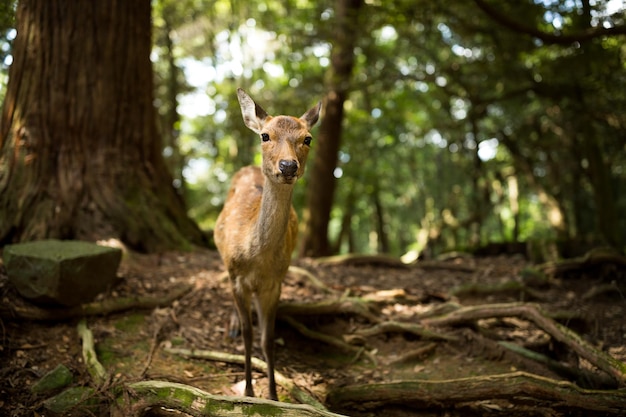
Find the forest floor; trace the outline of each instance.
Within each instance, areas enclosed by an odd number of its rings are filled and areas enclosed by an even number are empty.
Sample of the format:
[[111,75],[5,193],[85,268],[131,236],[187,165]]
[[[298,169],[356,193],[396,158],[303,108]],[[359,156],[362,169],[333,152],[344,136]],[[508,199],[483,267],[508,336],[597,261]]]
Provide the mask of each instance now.
[[[546,312],[561,313],[561,321],[593,346],[626,363],[626,273],[623,267],[605,266],[573,272],[538,283],[524,271],[531,265],[522,255],[483,257],[462,256],[405,267],[375,257],[329,262],[302,259],[293,263],[321,281],[316,285],[306,274],[290,272],[284,282],[281,303],[357,299],[366,301],[368,314],[357,314],[340,306],[324,314],[301,314],[292,316],[307,328],[351,344],[353,351],[303,335],[285,318],[277,320],[277,371],[327,405],[331,411],[352,416],[475,416],[483,415],[568,416],[619,415],[619,406],[594,412],[570,405],[570,400],[536,396],[528,388],[502,396],[494,391],[484,397],[455,399],[424,401],[403,400],[372,402],[328,401],[334,390],[354,385],[396,381],[451,381],[469,377],[527,373],[560,381],[567,379],[542,363],[508,349],[498,342],[509,342],[537,351],[570,369],[581,369],[591,376],[602,373],[524,318],[500,317],[474,320],[469,324],[433,328],[449,340],[429,339],[404,330],[372,331],[377,321],[416,324],[444,305],[470,306],[533,302]],[[229,319],[233,308],[228,281],[218,254],[207,249],[191,252],[154,255],[126,254],[119,271],[119,283],[100,300],[139,296],[162,298],[188,284],[192,289],[166,307],[151,309],[134,309],[112,314],[87,316],[87,327],[93,331],[98,358],[109,375],[108,387],[143,380],[162,380],[187,384],[213,394],[240,395],[243,365],[180,356],[174,349],[197,349],[243,355],[242,340],[228,338]],[[64,320],[29,320],[7,317],[6,311],[29,304],[21,300],[6,278],[6,272],[0,263],[0,294],[5,313],[0,322],[0,415],[20,417],[51,415],[44,407],[44,400],[51,395],[32,394],[29,388],[47,372],[62,363],[72,371],[76,387],[93,384],[82,360],[81,340],[77,332],[78,317]],[[254,372],[255,390],[258,397],[267,398],[267,380],[264,372]],[[289,392],[279,386],[280,401],[296,402]],[[101,407],[84,415],[109,415],[105,408]],[[603,388],[601,375],[586,388]],[[254,356],[263,359],[257,336]],[[156,410],[149,415],[181,415]],[[79,409],[70,415],[83,415]]]

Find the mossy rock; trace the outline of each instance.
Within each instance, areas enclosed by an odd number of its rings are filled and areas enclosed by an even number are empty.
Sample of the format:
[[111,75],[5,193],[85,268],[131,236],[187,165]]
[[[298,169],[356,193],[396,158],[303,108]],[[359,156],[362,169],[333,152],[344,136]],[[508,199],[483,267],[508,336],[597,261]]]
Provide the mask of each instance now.
[[99,294],[114,284],[122,253],[120,249],[101,246],[89,242],[75,241],[43,240],[6,246],[2,255],[9,279],[22,296],[36,303],[69,307],[91,301]]
[[67,367],[62,364],[60,364],[45,375],[31,387],[31,392],[36,393],[43,393],[53,391],[67,386],[73,382],[73,376],[71,371]]

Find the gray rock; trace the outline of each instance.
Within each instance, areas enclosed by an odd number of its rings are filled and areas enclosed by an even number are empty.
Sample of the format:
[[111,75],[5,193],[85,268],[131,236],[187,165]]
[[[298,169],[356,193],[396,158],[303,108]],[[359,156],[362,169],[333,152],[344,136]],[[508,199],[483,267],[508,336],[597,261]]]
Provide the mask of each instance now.
[[93,243],[77,241],[45,240],[4,246],[3,259],[9,279],[15,286],[22,296],[36,303],[69,307],[92,301],[96,295],[113,285],[122,255],[121,249],[100,246]]

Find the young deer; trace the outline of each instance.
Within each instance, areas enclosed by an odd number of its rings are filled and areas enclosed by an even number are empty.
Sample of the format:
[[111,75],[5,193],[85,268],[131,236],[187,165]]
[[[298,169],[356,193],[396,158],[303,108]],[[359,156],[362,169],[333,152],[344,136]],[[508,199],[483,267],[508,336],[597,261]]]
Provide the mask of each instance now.
[[270,116],[242,90],[238,88],[237,93],[245,125],[261,137],[262,167],[244,167],[234,175],[224,207],[217,220],[214,235],[215,241],[231,280],[232,290],[244,340],[246,396],[254,396],[251,373],[251,354],[253,338],[251,302],[255,304],[261,335],[262,348],[268,367],[269,397],[277,401],[277,395],[274,374],[274,335],[275,319],[283,280],[288,268],[297,237],[297,216],[291,204],[293,188],[296,181],[303,173],[312,138],[309,131],[318,120],[321,107],[320,102],[299,118],[288,116]]

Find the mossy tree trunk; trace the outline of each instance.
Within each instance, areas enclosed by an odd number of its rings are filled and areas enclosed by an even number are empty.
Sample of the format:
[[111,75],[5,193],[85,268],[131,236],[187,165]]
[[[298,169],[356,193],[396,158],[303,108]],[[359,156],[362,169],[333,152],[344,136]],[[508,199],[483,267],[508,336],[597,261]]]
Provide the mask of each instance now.
[[19,2],[17,10],[17,30],[7,91],[0,121],[0,243],[50,238],[94,240],[104,238],[118,238],[136,250],[153,251],[185,246],[203,242],[202,234],[196,224],[188,218],[183,201],[172,184],[172,177],[165,164],[156,127],[156,114],[153,104],[153,74],[150,60],[151,44],[151,1],[79,0],[67,1],[30,0]]

